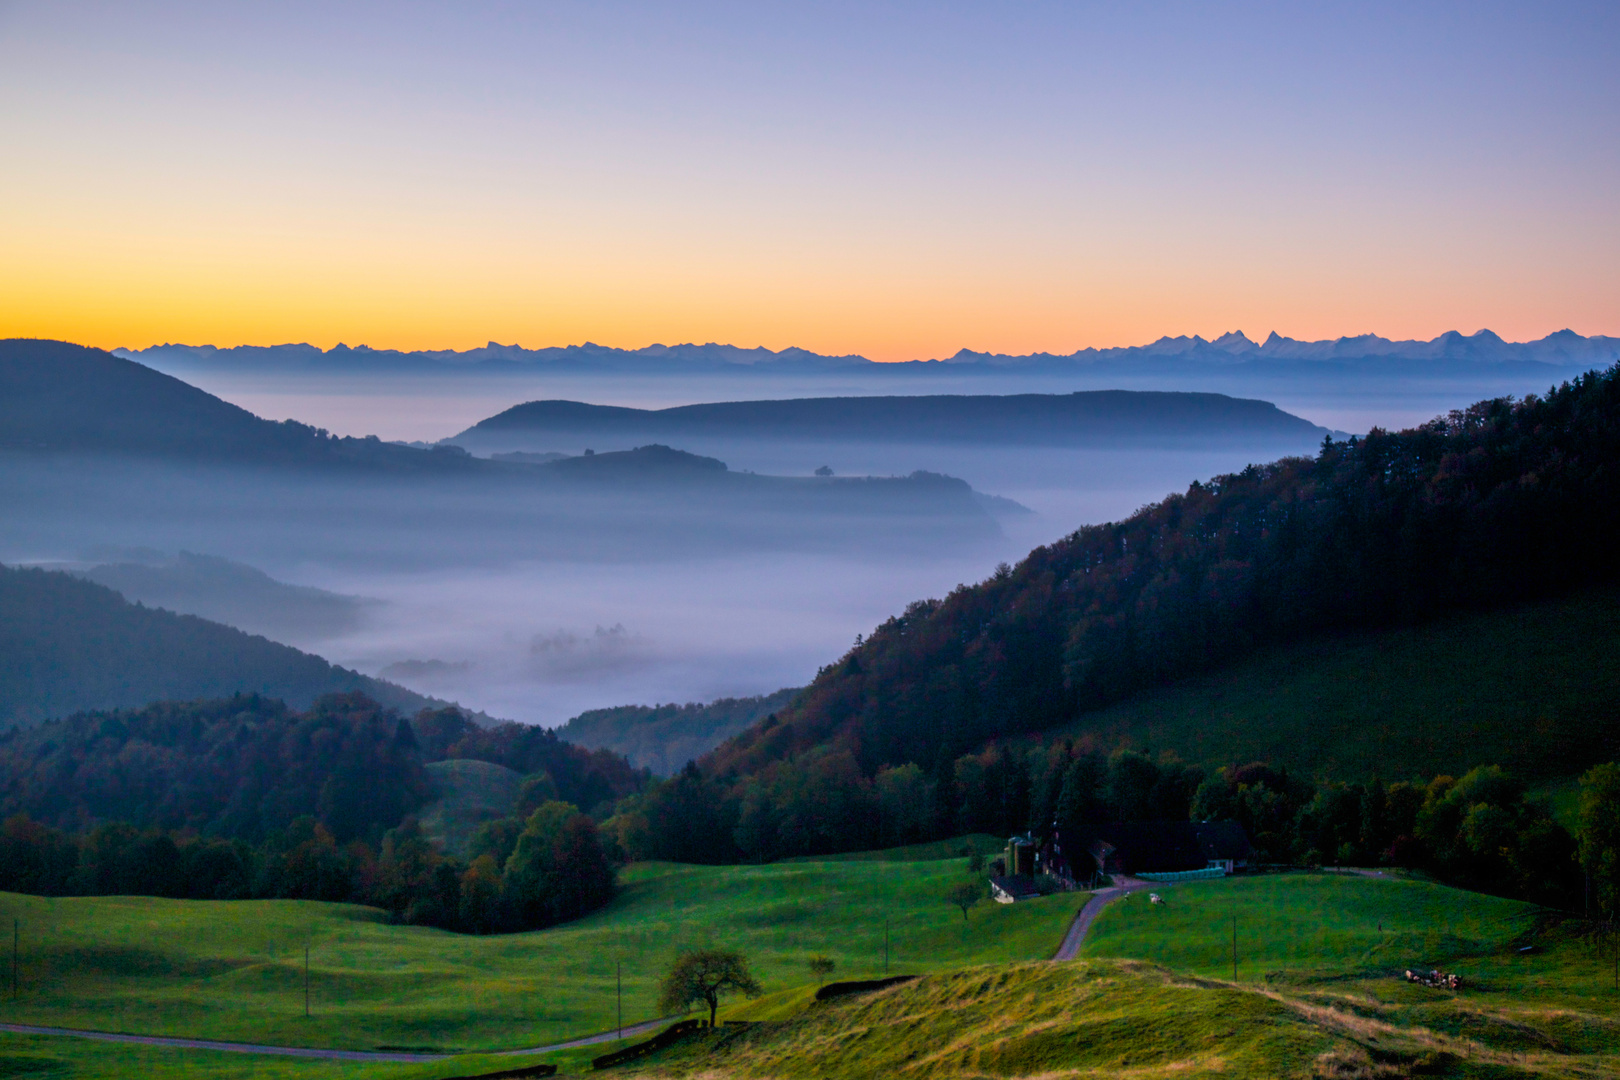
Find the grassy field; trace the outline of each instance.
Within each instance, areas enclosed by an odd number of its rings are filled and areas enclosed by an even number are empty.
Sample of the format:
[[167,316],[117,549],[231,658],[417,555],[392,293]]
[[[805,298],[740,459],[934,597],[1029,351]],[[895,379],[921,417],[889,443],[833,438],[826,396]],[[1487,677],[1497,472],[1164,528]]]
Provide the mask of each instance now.
[[[0,1006],[4,1020],[305,1045],[470,1050],[545,1043],[613,1026],[613,961],[624,963],[627,1023],[651,1016],[654,980],[679,946],[707,942],[741,948],[753,959],[767,995],[727,1006],[721,1017],[755,1023],[705,1036],[625,1071],[637,1077],[962,1077],[1201,1076],[1367,1078],[1417,1075],[1575,1077],[1620,1076],[1620,997],[1609,969],[1553,912],[1417,880],[1300,873],[1174,885],[1155,906],[1142,893],[1111,905],[1093,926],[1080,962],[1044,964],[1082,897],[1071,895],[1011,906],[981,905],[967,922],[937,897],[963,874],[964,859],[918,860],[916,849],[897,849],[886,858],[721,868],[645,864],[628,869],[624,893],[611,909],[565,928],[483,940],[383,924],[364,908],[290,902],[215,904],[109,898],[53,901],[0,895],[0,915],[23,919],[23,996]],[[58,1038],[0,1035],[0,1077],[341,1077],[345,1080],[439,1080],[549,1059],[576,1076],[612,1044],[519,1059],[474,1052],[432,1064],[363,1064],[110,1045]],[[889,919],[892,970],[924,974],[918,983],[819,1004],[803,959],[818,951],[836,958],[836,979],[880,975],[883,919]],[[1438,967],[1465,975],[1464,991],[1435,991],[1399,980],[1404,967]],[[302,940],[312,936],[313,1018],[302,1018]],[[1238,979],[1231,980],[1232,916],[1238,926]]]
[[[648,1077],[858,1077],[1199,1076],[1371,1078],[1437,1075],[1503,1078],[1620,1076],[1620,997],[1608,968],[1551,913],[1527,905],[1422,882],[1310,873],[1183,884],[1163,890],[1164,905],[1151,905],[1143,894],[1112,904],[1094,925],[1080,961],[1070,964],[1014,964],[946,972],[875,995],[818,1005],[787,994],[758,1004],[761,1023],[742,1033],[718,1034],[666,1053],[635,1071]],[[1462,992],[1436,991],[1399,980],[1403,968],[1422,966],[1461,972],[1468,982]],[[1238,925],[1238,980],[1231,980],[1232,915]]]
[[1355,780],[1377,773],[1387,780],[1461,773],[1478,764],[1503,764],[1536,785],[1569,777],[1620,752],[1612,738],[1613,704],[1620,696],[1620,593],[1610,590],[1488,614],[1448,618],[1420,628],[1351,636],[1265,651],[1242,664],[1084,716],[1071,726],[1039,737],[1095,735],[1106,748],[1121,741],[1153,751],[1172,750],[1187,761],[1215,765],[1268,759],[1309,775]]
[[[297,901],[191,902],[128,897],[47,899],[0,894],[0,927],[20,919],[22,996],[0,1004],[0,1018],[15,1022],[139,1033],[357,1049],[477,1050],[541,1045],[611,1028],[615,1023],[615,966],[622,965],[626,1023],[655,1016],[656,983],[680,947],[709,944],[744,951],[769,992],[809,983],[805,960],[823,953],[837,962],[836,978],[881,975],[887,920],[891,970],[915,972],[1051,956],[1080,901],[1069,895],[1013,906],[982,904],[966,922],[942,894],[964,876],[965,859],[933,861],[852,861],[749,867],[708,867],[644,864],[626,868],[621,896],[608,908],[573,924],[535,933],[477,938],[428,929],[386,925],[372,909]],[[303,1016],[303,949],[310,943],[312,1017]]]

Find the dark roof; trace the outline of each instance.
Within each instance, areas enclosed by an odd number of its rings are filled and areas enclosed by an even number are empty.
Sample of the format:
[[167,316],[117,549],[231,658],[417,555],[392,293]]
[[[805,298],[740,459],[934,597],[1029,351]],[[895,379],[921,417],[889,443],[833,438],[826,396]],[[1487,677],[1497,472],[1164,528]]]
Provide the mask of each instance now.
[[1104,844],[1111,846],[1122,868],[1130,873],[1169,872],[1203,868],[1210,860],[1226,859],[1241,860],[1249,858],[1250,846],[1242,827],[1237,822],[1195,823],[1176,821],[1144,821],[1089,826],[1082,830],[1086,849],[1098,854]]
[[1032,898],[1041,895],[1033,878],[1028,875],[1007,875],[990,877],[991,883],[1015,898]]

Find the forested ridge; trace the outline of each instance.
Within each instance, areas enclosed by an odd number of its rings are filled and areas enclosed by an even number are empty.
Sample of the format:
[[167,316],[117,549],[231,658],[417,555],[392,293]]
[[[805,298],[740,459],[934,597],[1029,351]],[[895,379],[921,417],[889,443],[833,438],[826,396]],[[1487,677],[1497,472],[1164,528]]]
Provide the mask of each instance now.
[[1616,578],[1612,541],[1620,521],[1620,370],[1619,366],[1573,380],[1538,398],[1484,401],[1416,428],[1324,443],[1317,457],[1287,459],[1198,483],[1120,522],[1086,527],[973,587],[960,587],[943,600],[916,601],[823,672],[790,708],[729,740],[702,764],[709,775],[753,774],[806,752],[846,751],[862,775],[912,761],[942,780],[957,757],[997,738],[1045,729],[1131,695],[1231,661],[1263,645],[1323,633],[1419,623],[1447,611],[1496,607]]
[[722,698],[708,703],[664,704],[649,706],[623,706],[585,711],[555,730],[559,738],[589,748],[606,748],[625,755],[636,766],[649,768],[655,775],[668,776],[748,725],[786,706],[800,690],[789,688],[767,695],[739,698]]
[[68,715],[81,710],[139,706],[154,701],[226,697],[237,692],[263,694],[301,707],[330,692],[362,691],[385,704],[414,711],[432,704],[431,700],[399,686],[333,665],[320,657],[209,620],[130,603],[112,589],[58,571],[0,566],[0,728]]
[[[1475,754],[1458,774],[1427,774],[1396,760],[1381,777],[1291,774],[1285,761],[1192,762],[1086,730],[1088,714],[1147,690],[1227,665],[1269,645],[1336,633],[1422,626],[1447,613],[1481,612],[1578,591],[1602,602],[1616,576],[1610,553],[1620,502],[1620,369],[1609,369],[1524,401],[1486,401],[1412,430],[1324,444],[1316,457],[1284,460],[1194,485],[1122,522],[1086,528],[942,600],[915,603],[827,668],[793,701],[674,776],[626,799],[605,826],[632,856],[717,863],[861,849],[981,831],[1073,835],[1088,824],[1162,819],[1239,820],[1265,861],[1382,863],[1423,868],[1458,883],[1558,903],[1574,903],[1578,878],[1571,836],[1503,765]],[[1612,739],[1571,739],[1561,777],[1598,766]],[[1612,714],[1596,708],[1593,722],[1612,724]]]
[[[457,709],[422,710],[410,720],[359,693],[325,695],[303,713],[256,694],[209,701],[156,703],[141,709],[86,713],[0,735],[0,888],[48,895],[129,893],[212,899],[276,897],[363,902],[387,908],[402,920],[478,932],[531,928],[578,915],[608,900],[613,888],[612,856],[584,809],[602,810],[642,787],[646,777],[617,754],[574,747],[545,730],[509,722],[485,729]],[[526,775],[517,806],[479,831],[467,862],[447,857],[424,838],[414,816],[436,793],[425,763],[453,758],[491,761]]]

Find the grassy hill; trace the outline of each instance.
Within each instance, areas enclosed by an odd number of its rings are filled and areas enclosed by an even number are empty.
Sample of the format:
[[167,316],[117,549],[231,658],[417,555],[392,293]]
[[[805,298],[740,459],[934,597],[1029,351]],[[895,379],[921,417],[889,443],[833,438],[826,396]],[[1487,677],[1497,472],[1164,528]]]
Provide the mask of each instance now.
[[1169,749],[1188,761],[1216,766],[1262,759],[1305,774],[1362,780],[1378,773],[1386,780],[1462,773],[1479,764],[1501,763],[1533,784],[1575,775],[1596,763],[1620,758],[1615,702],[1620,700],[1620,590],[1604,589],[1490,613],[1449,617],[1430,624],[1271,648],[1223,670],[1086,715],[1042,737],[1090,740],[1106,750],[1121,744],[1157,752]]
[[[1573,928],[1539,908],[1419,881],[1305,873],[1175,885],[1157,907],[1139,895],[1111,906],[1097,922],[1079,962],[1044,963],[1080,897],[976,908],[968,925],[936,895],[962,875],[963,860],[906,861],[915,851],[859,860],[726,869],[646,863],[629,869],[623,895],[609,908],[572,925],[511,937],[469,938],[386,924],[367,908],[296,902],[187,903],[134,898],[41,900],[0,893],[0,919],[21,918],[23,995],[5,1009],[7,1021],[325,1046],[487,1050],[603,1030],[614,1024],[614,961],[624,963],[626,1023],[652,1016],[655,977],[678,947],[699,942],[742,948],[765,983],[766,997],[733,1003],[722,1015],[755,1023],[706,1035],[624,1070],[636,1077],[820,1077],[1243,1076],[1389,1080],[1403,1076],[1600,1077],[1620,1072],[1620,998],[1607,967]],[[311,1062],[0,1035],[0,1075],[326,1077],[426,1080],[479,1074],[534,1061],[471,1053],[444,1062],[408,1065]],[[817,1004],[803,958],[820,951],[838,960],[837,978],[880,973],[883,918],[889,918],[894,969],[925,975],[919,982]],[[1409,966],[1441,966],[1468,979],[1463,991],[1429,991],[1393,977]],[[584,1074],[599,1046],[545,1055],[568,1075]],[[312,1017],[302,1017],[303,944],[311,943]],[[1230,917],[1239,923],[1239,979],[1230,980]]]
[[383,704],[412,712],[437,703],[399,686],[332,665],[324,659],[208,620],[129,603],[114,590],[61,572],[0,567],[0,729],[89,710],[138,707],[154,701],[228,697],[239,692],[280,699],[295,708],[306,708],[320,694],[359,690]]
[[[917,972],[1049,957],[1077,908],[1076,897],[1062,895],[1012,907],[984,904],[967,921],[942,895],[964,875],[965,859],[927,862],[849,862],[736,868],[640,863],[623,872],[621,893],[609,907],[573,923],[534,933],[476,937],[388,924],[376,909],[301,901],[188,902],[136,897],[42,898],[0,893],[0,921],[21,920],[23,995],[5,1009],[9,1022],[361,1049],[390,1045],[485,1049],[541,1044],[607,1029],[615,1024],[615,962],[623,964],[625,1022],[655,1017],[656,984],[679,948],[706,943],[745,951],[767,990],[789,989],[812,981],[804,960],[815,953],[837,961],[836,978],[882,975],[884,928],[888,921],[892,970]],[[302,1017],[302,966],[304,945],[311,945],[313,1018]]]

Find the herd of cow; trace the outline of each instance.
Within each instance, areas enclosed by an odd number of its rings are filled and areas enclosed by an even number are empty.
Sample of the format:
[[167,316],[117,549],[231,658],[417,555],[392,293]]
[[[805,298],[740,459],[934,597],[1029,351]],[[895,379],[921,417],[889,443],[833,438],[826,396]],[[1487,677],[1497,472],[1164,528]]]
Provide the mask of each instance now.
[[1432,988],[1458,990],[1462,988],[1463,982],[1461,975],[1433,970],[1427,973],[1417,972],[1409,969],[1404,972],[1404,977],[1406,981],[1427,986]]

